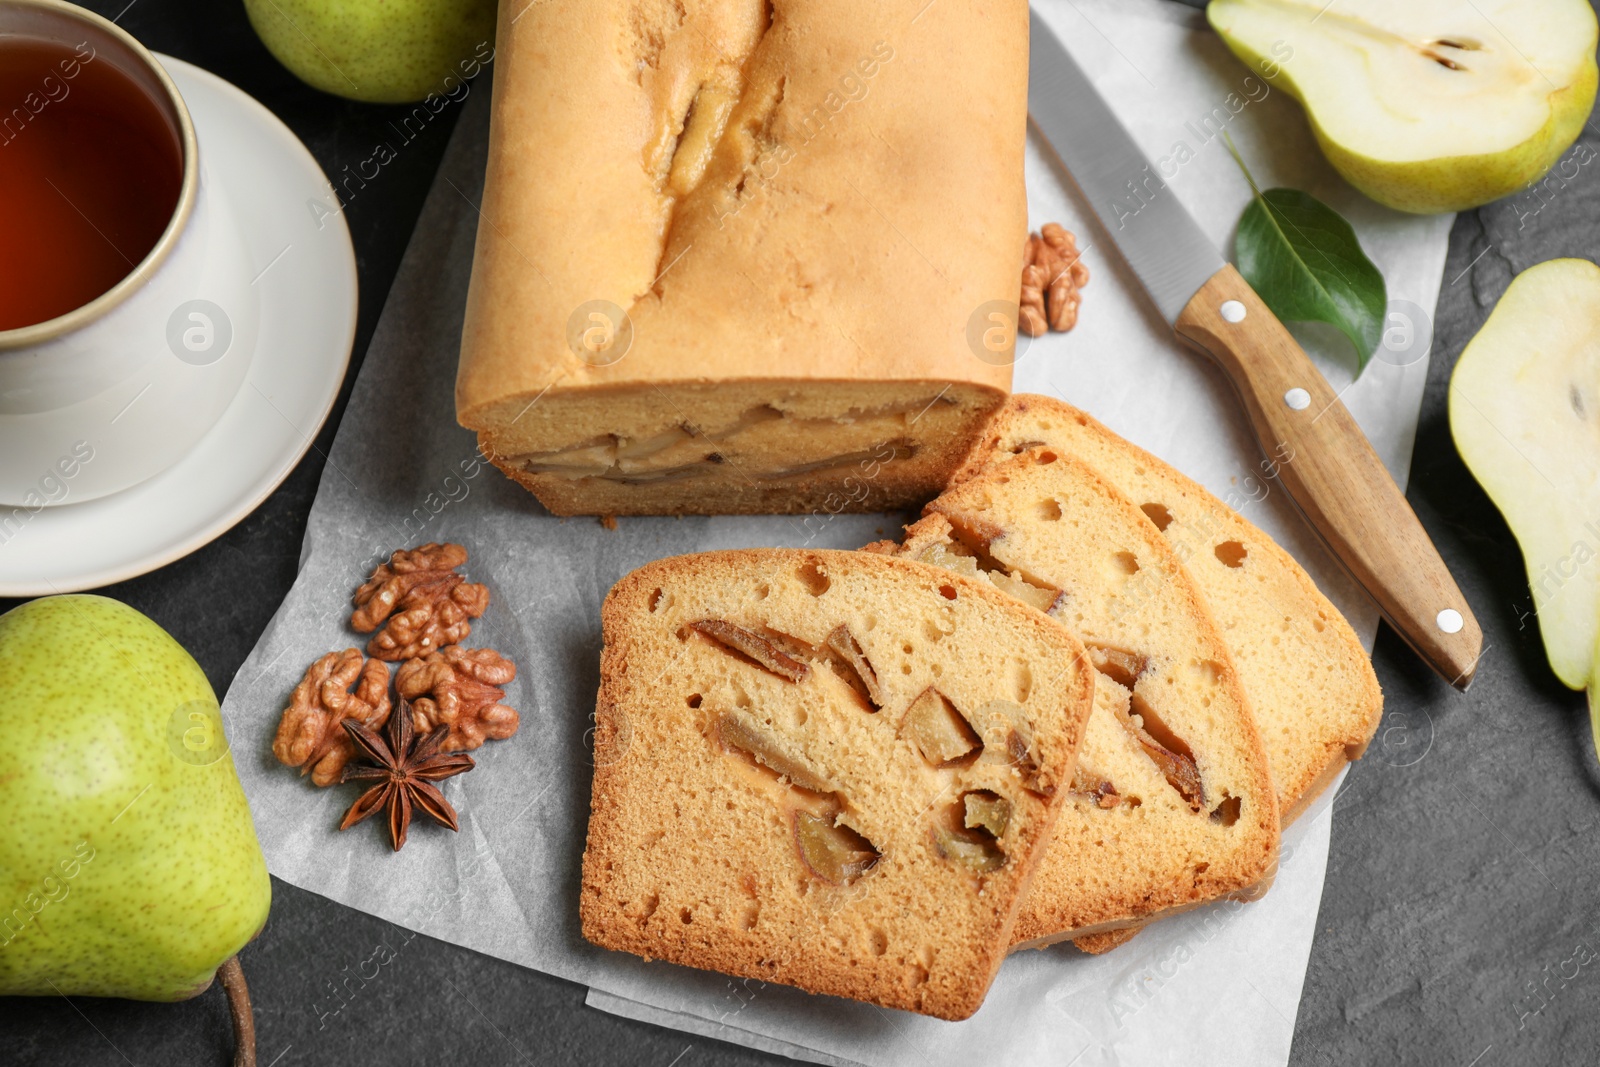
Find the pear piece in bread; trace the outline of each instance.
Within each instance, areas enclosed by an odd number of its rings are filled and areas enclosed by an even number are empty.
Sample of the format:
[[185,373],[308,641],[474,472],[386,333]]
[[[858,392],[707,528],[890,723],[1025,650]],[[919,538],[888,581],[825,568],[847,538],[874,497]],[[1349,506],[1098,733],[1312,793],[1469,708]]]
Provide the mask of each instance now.
[[964,480],[1033,446],[1044,445],[1081,459],[1144,512],[1181,560],[1226,639],[1266,749],[1284,826],[1303,812],[1349,762],[1362,756],[1382,717],[1382,693],[1368,657],[1354,631],[1294,559],[1262,531],[1188,477],[1069,404],[1046,396],[1019,394],[1010,398],[993,420],[955,481]]
[[1135,926],[1150,919],[1225,896],[1255,897],[1271,882],[1278,843],[1278,810],[1267,761],[1231,655],[1192,581],[1162,536],[1137,508],[1080,460],[1048,448],[1036,448],[985,468],[935,499],[899,546],[870,546],[988,580],[1045,609],[1082,637],[1102,678],[1072,787],[1073,804],[1063,812],[1017,923],[1015,942],[1033,946]]

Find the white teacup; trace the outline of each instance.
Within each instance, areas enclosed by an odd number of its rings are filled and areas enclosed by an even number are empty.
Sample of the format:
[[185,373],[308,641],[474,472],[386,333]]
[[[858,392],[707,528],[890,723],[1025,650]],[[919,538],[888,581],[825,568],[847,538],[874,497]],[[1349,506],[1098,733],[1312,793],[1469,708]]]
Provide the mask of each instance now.
[[173,465],[215,424],[239,390],[255,348],[260,311],[247,249],[224,190],[206,179],[189,113],[172,80],[144,47],[108,20],[61,0],[0,0],[0,34],[52,40],[73,48],[86,41],[98,62],[111,63],[154,98],[178,134],[182,151],[182,184],[177,206],[156,245],[117,285],[78,309],[34,325],[0,331],[0,505],[31,508],[89,500],[132,487]]

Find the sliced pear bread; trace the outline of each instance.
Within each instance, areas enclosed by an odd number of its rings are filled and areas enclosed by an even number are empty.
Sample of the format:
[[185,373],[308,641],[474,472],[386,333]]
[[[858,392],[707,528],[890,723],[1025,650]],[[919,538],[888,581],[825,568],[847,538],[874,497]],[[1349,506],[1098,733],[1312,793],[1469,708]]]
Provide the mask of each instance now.
[[979,581],[911,561],[856,552],[744,550],[671,558],[647,565],[619,581],[605,601],[592,804],[581,896],[582,932],[600,946],[955,1020],[976,1011],[1006,951],[1020,902],[1073,780],[1075,757],[1093,697],[1094,674],[1077,639],[1065,627]]
[[1102,954],[1120,946],[1133,939],[1143,928],[1143,926],[1123,928],[1096,934],[1090,934],[1074,939],[1073,944],[1082,951],[1092,955]]
[[1064,811],[1019,918],[1014,939],[1030,946],[1115,930],[1227,895],[1258,896],[1271,878],[1278,840],[1278,813],[1266,759],[1230,655],[1190,579],[1161,536],[1137,508],[1079,460],[1044,447],[993,465],[951,489],[928,506],[926,517],[909,528],[899,554],[988,580],[1065,623],[1083,638],[1103,678],[1078,761],[1071,805]]
[[994,418],[956,481],[964,480],[1037,444],[1080,458],[1143,510],[1184,564],[1229,646],[1267,752],[1284,826],[1303,812],[1348,762],[1361,757],[1382,716],[1382,694],[1367,655],[1349,624],[1287,552],[1203,487],[1069,404],[1046,396],[1020,394],[1011,398]]

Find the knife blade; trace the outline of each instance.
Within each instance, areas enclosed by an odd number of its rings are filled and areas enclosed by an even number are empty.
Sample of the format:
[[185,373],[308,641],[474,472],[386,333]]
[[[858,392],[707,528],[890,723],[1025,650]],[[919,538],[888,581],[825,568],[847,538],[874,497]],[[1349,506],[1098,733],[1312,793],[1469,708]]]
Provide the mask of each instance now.
[[1481,630],[1433,543],[1356,422],[1300,346],[1214,245],[1155,169],[1079,65],[1035,10],[1030,9],[1029,113],[1033,124],[1048,142],[1155,305],[1179,337],[1210,355],[1232,382],[1276,478],[1328,548],[1377,605],[1386,619],[1430,667],[1459,689],[1469,686],[1481,652]]
[[1198,289],[1226,265],[1219,251],[1159,176],[1079,66],[1036,12],[1031,10],[1029,92],[1030,119],[1049,142],[1167,321],[1172,323]]

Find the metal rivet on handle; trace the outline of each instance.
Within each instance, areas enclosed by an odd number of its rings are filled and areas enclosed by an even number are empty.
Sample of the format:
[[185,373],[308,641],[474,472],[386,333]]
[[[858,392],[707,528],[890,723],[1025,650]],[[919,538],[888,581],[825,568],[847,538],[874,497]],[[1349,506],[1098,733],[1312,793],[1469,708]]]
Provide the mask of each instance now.
[[1222,303],[1219,310],[1222,317],[1227,323],[1239,323],[1246,317],[1247,311],[1245,307],[1239,300],[1228,300]]
[[1286,405],[1293,410],[1300,411],[1309,407],[1311,400],[1308,391],[1302,388],[1296,387],[1287,391],[1283,398]]
[[1436,617],[1436,624],[1441,631],[1448,634],[1457,634],[1464,628],[1464,618],[1460,612],[1452,608],[1440,610]]

